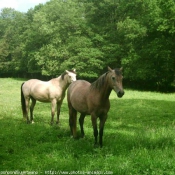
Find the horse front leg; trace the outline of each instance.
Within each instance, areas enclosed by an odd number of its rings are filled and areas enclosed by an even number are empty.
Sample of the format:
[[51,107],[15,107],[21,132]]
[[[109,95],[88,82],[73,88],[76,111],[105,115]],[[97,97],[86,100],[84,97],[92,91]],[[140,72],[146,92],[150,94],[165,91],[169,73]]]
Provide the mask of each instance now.
[[60,102],[58,102],[57,105],[57,119],[56,124],[59,124],[59,119],[61,106],[62,105],[62,101]]
[[59,124],[59,119],[60,111],[60,107],[57,107],[57,119],[56,124]]
[[94,147],[97,147],[97,140],[98,134],[97,123],[97,119],[96,115],[92,114],[91,115],[91,119],[93,127],[94,137],[95,138]]
[[107,117],[107,115],[104,115],[100,117],[100,121],[99,130],[99,142],[101,148],[103,145],[103,135],[104,125],[106,121]]
[[56,104],[56,99],[53,99],[51,102],[51,125],[53,125],[55,112]]

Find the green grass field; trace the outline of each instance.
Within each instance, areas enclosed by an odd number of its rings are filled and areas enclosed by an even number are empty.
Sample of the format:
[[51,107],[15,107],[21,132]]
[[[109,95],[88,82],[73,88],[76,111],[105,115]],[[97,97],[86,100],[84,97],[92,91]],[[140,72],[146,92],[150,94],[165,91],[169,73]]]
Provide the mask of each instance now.
[[[103,174],[126,175],[175,175],[175,93],[170,94],[166,94],[151,92],[143,92],[130,90],[126,89],[124,97],[120,99],[112,92],[110,98],[111,106],[105,126],[104,133],[104,144],[103,148],[93,148],[94,140],[90,117],[86,116],[84,125],[85,131],[85,138],[76,140],[70,137],[68,121],[68,110],[66,98],[65,98],[61,109],[60,122],[60,126],[50,126],[50,104],[41,103],[37,102],[34,112],[35,124],[26,124],[22,117],[20,101],[20,85],[24,81],[20,79],[4,78],[0,78],[0,174],[58,174]],[[78,125],[78,131],[80,130]]]

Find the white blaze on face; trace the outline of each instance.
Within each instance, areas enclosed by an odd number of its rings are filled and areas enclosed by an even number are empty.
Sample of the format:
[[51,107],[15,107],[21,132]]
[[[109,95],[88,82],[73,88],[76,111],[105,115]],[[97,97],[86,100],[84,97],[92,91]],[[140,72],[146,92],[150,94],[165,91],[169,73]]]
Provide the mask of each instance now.
[[72,72],[66,70],[67,73],[69,77],[70,81],[71,82],[76,81],[76,74]]
[[69,75],[71,78],[71,82],[76,81],[76,74],[75,73],[71,73],[70,71]]

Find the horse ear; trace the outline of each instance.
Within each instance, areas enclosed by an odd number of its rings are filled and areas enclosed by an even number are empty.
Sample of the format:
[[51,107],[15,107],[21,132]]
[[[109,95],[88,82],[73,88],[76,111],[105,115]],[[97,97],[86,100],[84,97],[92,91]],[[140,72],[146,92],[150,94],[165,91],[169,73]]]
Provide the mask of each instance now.
[[123,67],[121,67],[120,70],[121,72],[123,69]]
[[108,65],[108,69],[111,73],[113,71]]
[[73,69],[74,72],[76,72],[76,69]]
[[67,70],[64,71],[68,74],[70,72]]

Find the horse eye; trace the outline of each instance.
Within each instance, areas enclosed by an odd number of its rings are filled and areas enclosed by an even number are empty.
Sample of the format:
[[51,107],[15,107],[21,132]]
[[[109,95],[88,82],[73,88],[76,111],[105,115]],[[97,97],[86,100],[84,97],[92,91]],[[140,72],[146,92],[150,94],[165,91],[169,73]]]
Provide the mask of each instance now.
[[115,79],[115,77],[112,77],[113,82]]

